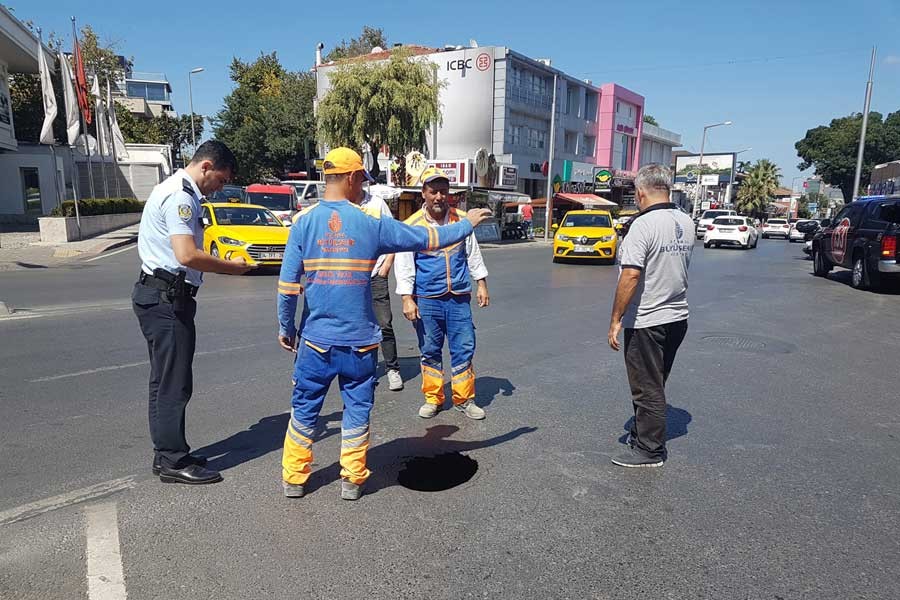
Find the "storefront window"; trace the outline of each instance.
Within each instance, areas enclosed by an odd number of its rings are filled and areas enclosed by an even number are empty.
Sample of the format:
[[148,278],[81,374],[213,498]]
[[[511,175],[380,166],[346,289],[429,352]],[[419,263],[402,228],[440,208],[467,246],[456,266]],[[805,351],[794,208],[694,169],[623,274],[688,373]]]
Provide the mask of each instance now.
[[21,180],[23,188],[24,206],[25,213],[38,214],[42,214],[42,208],[39,172],[38,168],[28,167],[22,167],[20,170]]

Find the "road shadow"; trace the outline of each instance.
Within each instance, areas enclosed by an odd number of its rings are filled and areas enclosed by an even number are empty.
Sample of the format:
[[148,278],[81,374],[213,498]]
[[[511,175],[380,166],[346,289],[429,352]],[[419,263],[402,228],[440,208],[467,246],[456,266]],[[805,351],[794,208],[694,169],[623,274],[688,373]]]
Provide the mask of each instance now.
[[16,261],[15,264],[20,267],[28,269],[48,269],[50,266],[46,265]]
[[[522,427],[501,435],[484,440],[474,441],[455,441],[448,438],[458,432],[460,428],[454,425],[435,425],[428,428],[423,436],[398,438],[372,448],[368,451],[367,464],[373,474],[366,484],[365,493],[369,495],[398,484],[398,474],[408,460],[424,457],[432,457],[444,454],[468,452],[501,444],[535,431],[537,427]],[[340,462],[335,462],[325,468],[314,471],[305,487],[307,493],[311,493],[340,479]]]
[[[900,281],[882,280],[879,290],[861,290],[859,291],[872,293],[877,295],[894,296],[900,295]],[[852,271],[842,269],[829,273],[826,277],[826,279],[840,283],[852,288]]]
[[[280,413],[262,419],[245,430],[237,432],[222,440],[195,450],[196,454],[209,458],[208,469],[223,471],[266,455],[274,451],[282,449],[285,435],[291,413]],[[315,438],[318,442],[340,432],[341,410],[327,415],[320,415]],[[327,422],[338,420],[337,427],[327,427]]]
[[[684,436],[688,434],[688,425],[692,420],[692,415],[686,410],[669,405],[666,406],[666,442]],[[628,442],[629,435],[634,422],[633,416],[626,421],[622,428],[627,432],[618,439],[618,443],[625,444]]]
[[475,383],[476,397],[476,404],[480,407],[485,407],[490,406],[498,394],[507,397],[512,396],[516,388],[514,384],[508,379],[486,376],[482,377],[476,377]]

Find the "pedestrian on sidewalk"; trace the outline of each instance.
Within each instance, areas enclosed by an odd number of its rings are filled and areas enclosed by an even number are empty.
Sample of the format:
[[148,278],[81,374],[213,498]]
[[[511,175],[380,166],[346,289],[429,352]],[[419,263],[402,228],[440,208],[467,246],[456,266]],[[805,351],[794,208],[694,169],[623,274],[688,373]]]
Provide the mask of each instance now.
[[[471,419],[483,419],[486,412],[475,404],[475,375],[472,362],[475,350],[475,331],[471,310],[472,279],[476,280],[476,297],[479,307],[487,307],[490,303],[487,282],[488,273],[477,241],[473,232],[462,242],[440,249],[429,249],[398,254],[396,260],[397,293],[402,296],[404,316],[415,325],[421,357],[422,389],[425,400],[418,413],[421,418],[433,418],[442,408],[445,401],[442,361],[444,341],[447,338],[451,359],[451,381],[453,406]],[[422,208],[407,219],[406,223],[422,227],[431,227],[458,222],[465,218],[465,213],[449,206],[449,177],[439,169],[430,166],[421,176],[424,202]]]
[[[364,180],[373,181],[364,168],[359,153],[342,146],[329,152],[322,163],[326,184],[324,197],[316,204],[304,210],[291,228],[278,283],[277,311],[279,324],[278,341],[282,348],[297,353],[294,371],[295,384],[292,396],[292,414],[285,437],[283,456],[283,489],[286,497],[296,498],[304,496],[304,486],[311,474],[313,440],[319,413],[332,380],[338,376],[344,407],[341,429],[341,498],[357,501],[370,474],[366,465],[369,437],[370,414],[374,401],[376,353],[382,334],[373,310],[371,274],[379,256],[396,252],[435,249],[463,241],[491,212],[475,208],[456,223],[443,227],[414,227],[365,211],[348,200],[360,198]],[[297,303],[302,292],[306,300],[300,327],[295,324]]]
[[689,266],[693,249],[693,220],[670,202],[671,171],[663,165],[652,164],[641,167],[635,179],[636,199],[640,212],[630,221],[628,235],[623,240],[619,249],[620,274],[613,307],[607,341],[614,351],[620,350],[619,333],[624,326],[624,358],[633,401],[634,419],[628,439],[628,451],[612,459],[613,464],[625,467],[661,467],[666,459],[666,404],[665,385],[672,369],[677,351],[686,334],[689,314],[687,296]]
[[[394,262],[394,254],[386,254],[378,257],[371,274],[371,286],[374,312],[382,333],[381,349],[384,356],[387,381],[390,391],[402,391],[404,384],[399,369],[399,362],[396,341],[392,326],[392,313],[388,278]],[[361,197],[357,199],[356,203],[367,212],[373,213],[383,219],[393,219],[393,215],[383,198],[370,194],[368,190],[361,189]]]
[[522,225],[524,231],[527,239],[534,239],[533,222],[533,206],[529,203],[523,205],[521,208],[521,213],[523,218]]
[[203,252],[204,229],[199,219],[201,198],[221,189],[237,171],[236,158],[222,142],[210,140],[198,148],[189,164],[155,187],[145,205],[139,227],[138,250],[141,261],[141,272],[132,292],[133,308],[148,346],[150,361],[149,404],[149,429],[154,448],[152,472],[167,483],[206,484],[222,481],[221,473],[205,468],[206,457],[191,455],[185,435],[185,411],[193,390],[192,365],[196,340],[195,317],[197,305],[194,299],[203,280],[203,271],[239,275],[252,268],[243,258],[225,261]]

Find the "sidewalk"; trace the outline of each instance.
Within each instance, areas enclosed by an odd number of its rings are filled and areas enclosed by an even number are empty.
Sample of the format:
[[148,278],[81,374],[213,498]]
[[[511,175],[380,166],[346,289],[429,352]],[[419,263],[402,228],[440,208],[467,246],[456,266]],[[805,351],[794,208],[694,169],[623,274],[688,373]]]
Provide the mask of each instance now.
[[51,243],[41,242],[39,232],[20,232],[0,233],[0,271],[21,270],[58,266],[76,259],[94,256],[115,248],[121,247],[136,242],[139,225],[135,224],[81,241],[64,243]]

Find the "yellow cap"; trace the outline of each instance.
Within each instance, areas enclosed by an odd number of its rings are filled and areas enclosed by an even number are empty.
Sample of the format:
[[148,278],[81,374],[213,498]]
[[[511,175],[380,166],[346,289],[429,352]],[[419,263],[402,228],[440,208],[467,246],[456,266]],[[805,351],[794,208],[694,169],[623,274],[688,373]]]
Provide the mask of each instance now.
[[447,174],[442,170],[435,166],[430,166],[421,173],[420,179],[423,184],[429,183],[435,180],[440,179],[446,179],[449,183],[449,178]]
[[372,183],[374,180],[364,167],[360,155],[352,149],[345,147],[338,147],[327,153],[323,161],[323,171],[325,175],[331,175],[349,173],[357,171],[362,171],[367,179]]

